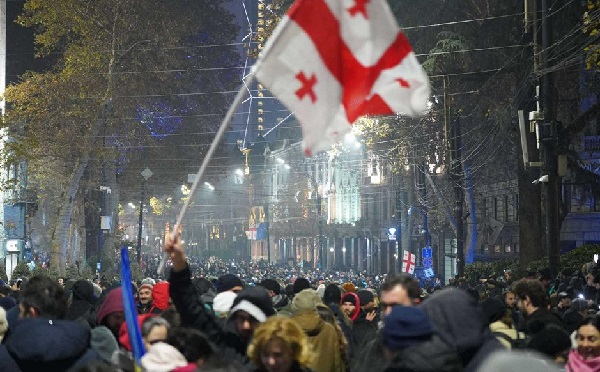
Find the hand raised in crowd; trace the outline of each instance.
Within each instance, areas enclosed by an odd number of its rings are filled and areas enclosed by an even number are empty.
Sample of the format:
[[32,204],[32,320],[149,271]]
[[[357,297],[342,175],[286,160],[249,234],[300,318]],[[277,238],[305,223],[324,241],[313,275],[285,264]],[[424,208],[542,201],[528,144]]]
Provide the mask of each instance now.
[[172,264],[173,271],[180,271],[186,268],[187,264],[185,256],[185,253],[181,239],[181,235],[177,228],[174,232],[165,234],[164,250],[171,260]]
[[375,310],[372,311],[366,314],[366,320],[372,322],[376,316],[377,314]]

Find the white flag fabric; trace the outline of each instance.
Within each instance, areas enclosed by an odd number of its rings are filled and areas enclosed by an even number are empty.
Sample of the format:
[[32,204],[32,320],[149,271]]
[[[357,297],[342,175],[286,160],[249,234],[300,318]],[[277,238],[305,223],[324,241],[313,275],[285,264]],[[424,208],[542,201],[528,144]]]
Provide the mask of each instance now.
[[413,274],[415,269],[416,257],[415,255],[405,250],[403,252],[402,268],[402,272]]
[[255,74],[258,80],[292,111],[302,126],[305,154],[309,156],[328,149],[351,130],[351,124],[361,116],[400,113],[411,116],[420,116],[426,109],[430,90],[428,78],[418,61],[407,39],[398,26],[385,0],[296,0],[275,30],[265,46],[263,54],[255,66]]

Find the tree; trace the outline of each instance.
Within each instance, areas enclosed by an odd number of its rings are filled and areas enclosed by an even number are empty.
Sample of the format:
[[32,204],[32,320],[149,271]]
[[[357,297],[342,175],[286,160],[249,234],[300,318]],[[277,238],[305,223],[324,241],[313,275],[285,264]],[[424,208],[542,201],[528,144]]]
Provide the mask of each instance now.
[[26,262],[24,261],[20,261],[15,267],[12,273],[11,279],[23,278],[28,278],[31,276],[31,272],[28,267]]
[[[6,162],[24,158],[30,162],[31,186],[39,189],[40,199],[49,201],[54,215],[51,231],[52,243],[51,265],[64,272],[68,243],[68,227],[72,220],[73,206],[80,200],[82,187],[97,188],[104,177],[118,196],[116,173],[120,174],[121,186],[133,184],[138,192],[140,166],[129,169],[130,158],[137,158],[142,165],[149,157],[158,156],[163,160],[176,159],[186,153],[190,162],[205,150],[201,145],[211,139],[205,130],[215,127],[211,119],[197,115],[209,107],[212,113],[223,112],[228,105],[222,94],[204,94],[211,91],[226,92],[235,83],[234,76],[229,70],[205,71],[206,66],[235,66],[238,56],[230,43],[235,34],[232,16],[220,4],[209,1],[162,2],[154,0],[132,1],[107,0],[83,3],[72,0],[59,0],[50,4],[41,0],[27,0],[19,22],[25,27],[35,27],[38,55],[56,55],[56,63],[49,71],[24,75],[21,83],[7,89],[6,96],[9,109],[6,121],[14,140],[7,148]],[[172,167],[154,168],[154,180],[173,183],[178,177],[172,173]],[[181,148],[182,137],[175,135],[187,132],[186,125],[194,125],[198,133],[184,138],[195,147]],[[87,169],[95,180],[85,186],[81,181]],[[178,167],[182,179],[186,168]]]

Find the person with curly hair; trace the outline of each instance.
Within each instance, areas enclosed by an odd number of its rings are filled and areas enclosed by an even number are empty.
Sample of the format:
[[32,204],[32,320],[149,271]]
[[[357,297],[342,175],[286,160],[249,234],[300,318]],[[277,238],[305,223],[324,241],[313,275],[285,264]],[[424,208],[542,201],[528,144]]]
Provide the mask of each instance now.
[[255,372],[309,372],[313,371],[307,367],[311,359],[311,348],[307,337],[301,327],[292,320],[285,317],[270,317],[255,330],[253,338],[248,348],[248,356],[257,367]]

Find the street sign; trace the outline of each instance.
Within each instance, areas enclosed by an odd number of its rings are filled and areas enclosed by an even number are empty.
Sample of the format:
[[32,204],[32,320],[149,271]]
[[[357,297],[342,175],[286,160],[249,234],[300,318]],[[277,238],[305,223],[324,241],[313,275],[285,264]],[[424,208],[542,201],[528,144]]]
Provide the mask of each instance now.
[[424,267],[427,268],[428,268],[432,267],[433,263],[432,259],[430,258],[424,258],[422,262]]
[[425,258],[432,258],[432,248],[427,246],[422,249],[422,257]]
[[435,276],[434,272],[432,268],[426,268],[425,270],[424,268],[424,272],[423,270],[425,276],[429,278]]

